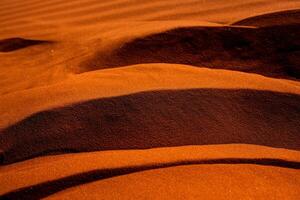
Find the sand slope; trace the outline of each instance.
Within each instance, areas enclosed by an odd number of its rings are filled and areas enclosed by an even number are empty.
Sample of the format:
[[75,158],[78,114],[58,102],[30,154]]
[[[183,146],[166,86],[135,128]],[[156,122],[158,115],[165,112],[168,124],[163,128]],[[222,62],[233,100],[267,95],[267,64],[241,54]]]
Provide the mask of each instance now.
[[102,68],[131,65],[145,63],[164,63],[189,64],[194,66],[235,70],[261,74],[268,76],[291,78],[300,78],[300,61],[297,57],[300,47],[300,41],[298,35],[300,35],[300,29],[298,24],[286,25],[263,28],[229,27],[183,27],[135,39],[119,46],[110,53],[101,51],[86,61],[79,65],[78,73]]
[[299,9],[294,9],[296,10],[287,10],[279,12],[273,12],[260,15],[246,18],[233,23],[231,24],[235,25],[254,26],[259,27],[276,25],[291,24],[295,24],[299,23],[300,18]]
[[[297,199],[299,195],[299,172],[297,170],[283,169],[270,166],[266,167],[251,165],[220,165],[203,165],[181,166],[164,169],[153,170],[117,177],[103,181],[99,181],[62,192],[56,194],[45,199],[55,199],[60,198],[69,199],[92,198],[96,198],[135,199],[143,198],[156,199],[179,199],[183,198],[192,199],[200,199],[204,197],[207,199],[240,199],[244,197],[258,199],[264,199],[267,195],[275,199]],[[288,176],[293,176],[295,179],[287,181]],[[112,188],[119,188],[117,191]],[[286,188],[283,193],[282,188]]]
[[84,0],[47,0],[1,0],[0,8],[0,199],[7,199],[162,199],[297,199],[300,195],[300,152],[300,95],[299,70],[300,63],[299,16],[300,2],[293,0],[276,1],[270,0],[240,0],[236,1],[220,0],[176,0],[172,1],[162,0]]
[[[87,153],[82,153],[43,157],[3,167],[0,174],[4,184],[0,191],[4,198],[41,198],[59,192],[54,198],[78,198],[82,197],[91,198],[119,198],[111,195],[121,195],[128,187],[133,189],[121,198],[133,198],[138,196],[142,198],[157,197],[161,193],[157,186],[170,192],[174,192],[174,198],[178,198],[182,195],[191,198],[187,193],[199,195],[206,190],[205,194],[224,198],[230,195],[237,198],[241,197],[246,190],[249,196],[261,198],[273,191],[276,199],[285,194],[284,190],[289,192],[286,197],[295,198],[299,192],[297,188],[299,184],[299,152],[252,145],[212,145],[210,146],[191,146],[171,148],[165,148],[146,150],[110,151]],[[176,168],[182,165],[193,165],[188,167],[191,171],[189,178],[181,180],[182,176],[186,176],[188,171],[177,174]],[[139,176],[138,180],[132,180],[132,176]],[[222,193],[215,192],[218,186]],[[251,184],[251,180],[255,180],[258,184]],[[95,193],[95,189],[101,190],[101,193]],[[203,189],[194,191],[194,187]],[[154,179],[153,174],[160,175]],[[284,180],[284,182],[277,183],[278,180]],[[174,174],[167,171],[172,169]],[[190,190],[184,189],[189,185]],[[156,171],[144,172],[152,169]],[[134,190],[134,186],[138,187],[138,190]],[[279,174],[286,173],[285,177]],[[292,187],[281,188],[288,185]],[[179,180],[174,184],[174,179]],[[213,172],[214,168],[218,170]],[[148,181],[149,185],[145,185]]]
[[[300,109],[298,103],[300,99],[299,94],[289,94],[247,89],[203,89],[170,90],[156,90],[115,97],[96,99],[36,113],[28,117],[16,124],[1,131],[0,136],[0,145],[3,152],[4,163],[9,163],[39,155],[54,152],[72,152],[98,150],[142,148],[150,148],[164,146],[173,146],[210,144],[244,143],[257,144],[292,149],[300,149],[299,127]],[[139,126],[135,126],[138,121]]]

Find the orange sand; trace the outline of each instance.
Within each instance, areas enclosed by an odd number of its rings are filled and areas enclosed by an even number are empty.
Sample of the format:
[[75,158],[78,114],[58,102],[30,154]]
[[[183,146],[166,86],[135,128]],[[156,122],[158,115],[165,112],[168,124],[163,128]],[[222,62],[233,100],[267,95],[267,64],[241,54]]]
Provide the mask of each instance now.
[[300,61],[299,56],[300,36],[300,1],[246,0],[231,1],[223,0],[206,1],[195,0],[175,1],[159,0],[101,0],[50,0],[1,0],[0,8],[0,199],[165,199],[298,199],[300,195],[300,82]]

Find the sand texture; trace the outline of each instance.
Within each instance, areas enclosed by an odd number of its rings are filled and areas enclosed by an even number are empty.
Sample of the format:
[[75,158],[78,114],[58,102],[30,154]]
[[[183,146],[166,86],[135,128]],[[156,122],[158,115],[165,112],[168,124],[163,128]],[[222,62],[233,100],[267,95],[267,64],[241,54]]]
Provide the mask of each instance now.
[[234,1],[222,0],[83,0],[0,0],[0,199],[226,199],[299,199],[300,193],[300,0],[238,0]]

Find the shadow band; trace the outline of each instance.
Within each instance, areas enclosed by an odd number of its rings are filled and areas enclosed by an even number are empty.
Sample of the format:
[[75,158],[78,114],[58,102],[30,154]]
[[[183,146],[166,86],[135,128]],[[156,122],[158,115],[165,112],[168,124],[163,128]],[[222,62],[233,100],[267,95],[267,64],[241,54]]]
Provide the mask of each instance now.
[[299,58],[300,40],[300,22],[296,23],[257,28],[225,27],[183,27],[174,29],[137,38],[127,42],[108,52],[101,50],[80,64],[76,73],[81,73],[105,68],[109,68],[149,63],[161,63],[184,64],[215,69],[220,69],[233,70],[264,75],[272,77],[283,77],[289,79],[300,78],[300,62]]
[[300,162],[281,160],[283,159],[271,159],[267,158],[261,159],[253,159],[231,158],[224,159],[200,160],[188,161],[183,161],[153,165],[149,165],[141,166],[110,169],[94,170],[74,175],[56,180],[51,181],[42,183],[35,185],[22,188],[5,194],[0,197],[1,200],[18,199],[39,199],[44,198],[53,194],[64,190],[68,188],[96,181],[132,173],[139,172],[147,170],[163,168],[172,167],[183,165],[206,164],[253,164],[258,165],[280,167],[285,168],[296,169],[300,169]]
[[5,129],[0,131],[0,152],[1,164],[8,164],[42,155],[72,152],[84,152],[110,150],[139,149],[146,149],[160,147],[169,147],[191,145],[229,144],[237,143],[252,144],[281,148],[300,150],[300,122],[300,96],[296,94],[281,93],[266,91],[249,90],[205,89],[188,89],[186,90],[166,90],[141,92],[122,96],[97,99],[39,112]]
[[50,41],[36,40],[20,38],[9,38],[1,40],[0,41],[0,52],[10,52],[14,51],[28,47],[41,44],[46,44],[51,43]]

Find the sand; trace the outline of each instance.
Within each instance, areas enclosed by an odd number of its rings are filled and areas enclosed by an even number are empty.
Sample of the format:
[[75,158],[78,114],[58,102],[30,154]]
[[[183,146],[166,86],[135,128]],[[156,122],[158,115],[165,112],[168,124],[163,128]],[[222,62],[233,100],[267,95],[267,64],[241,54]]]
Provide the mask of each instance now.
[[0,199],[7,199],[192,199],[297,199],[300,195],[300,122],[300,61],[299,57],[300,37],[300,2],[291,0],[279,1],[264,0],[228,1],[223,0],[209,1],[192,0],[180,1],[154,0],[150,1],[134,0],[97,1],[29,0],[1,0],[0,8]]

